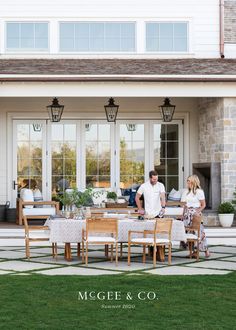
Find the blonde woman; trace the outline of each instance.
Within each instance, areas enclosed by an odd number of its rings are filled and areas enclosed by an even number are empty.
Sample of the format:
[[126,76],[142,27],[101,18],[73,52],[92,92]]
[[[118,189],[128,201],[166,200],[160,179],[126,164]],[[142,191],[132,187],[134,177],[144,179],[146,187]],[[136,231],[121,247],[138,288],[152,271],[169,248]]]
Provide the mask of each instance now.
[[[192,175],[187,178],[187,188],[185,192],[182,197],[181,201],[182,201],[186,203],[184,207],[183,216],[184,225],[186,226],[190,226],[192,221],[193,215],[201,215],[202,210],[206,207],[205,197],[204,192],[201,188],[199,179],[197,175]],[[209,258],[210,254],[208,247],[204,228],[203,223],[201,223],[200,233],[201,239],[200,246],[200,250],[205,252],[205,256]],[[194,251],[193,256],[197,255]]]

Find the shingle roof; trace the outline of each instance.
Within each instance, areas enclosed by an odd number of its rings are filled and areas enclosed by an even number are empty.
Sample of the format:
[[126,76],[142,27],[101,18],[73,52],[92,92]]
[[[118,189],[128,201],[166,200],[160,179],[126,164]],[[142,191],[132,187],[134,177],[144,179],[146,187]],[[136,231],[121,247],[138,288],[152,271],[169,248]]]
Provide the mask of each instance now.
[[[225,75],[236,76],[236,59],[0,59],[0,80],[7,80],[2,76],[9,75],[52,75],[52,79],[54,75],[71,75],[71,78],[81,75],[88,76],[86,80],[89,80],[89,76],[104,75],[137,76],[146,76],[147,79],[153,75],[167,75],[176,76],[174,75],[184,76],[197,75],[200,79],[202,75],[209,76],[214,75],[218,75],[220,80],[224,78]],[[105,80],[110,79],[107,76]]]

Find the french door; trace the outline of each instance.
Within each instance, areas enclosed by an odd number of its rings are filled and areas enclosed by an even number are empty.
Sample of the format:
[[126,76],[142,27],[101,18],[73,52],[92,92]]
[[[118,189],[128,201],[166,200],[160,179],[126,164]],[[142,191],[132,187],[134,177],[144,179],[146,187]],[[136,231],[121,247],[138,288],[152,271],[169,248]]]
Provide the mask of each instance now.
[[41,190],[44,199],[50,199],[55,195],[62,193],[65,189],[77,187],[82,190],[87,187],[102,188],[121,188],[125,189],[135,187],[148,179],[148,172],[152,169],[156,169],[159,175],[159,180],[163,182],[168,193],[172,188],[178,189],[183,187],[183,160],[184,156],[183,145],[183,125],[181,120],[175,120],[170,123],[164,123],[160,121],[147,121],[133,120],[119,121],[115,124],[100,120],[65,120],[55,124],[45,120],[13,120],[13,156],[12,160],[13,170],[11,183],[12,187],[12,202],[14,203],[22,187],[37,188]]

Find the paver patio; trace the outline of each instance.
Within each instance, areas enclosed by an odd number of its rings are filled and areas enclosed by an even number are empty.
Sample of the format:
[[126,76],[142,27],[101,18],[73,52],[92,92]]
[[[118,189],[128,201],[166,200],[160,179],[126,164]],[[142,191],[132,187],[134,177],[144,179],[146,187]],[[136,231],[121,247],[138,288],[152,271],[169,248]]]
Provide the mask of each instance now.
[[136,247],[132,253],[131,266],[127,266],[127,247],[124,246],[123,259],[119,261],[117,267],[114,261],[112,264],[109,260],[104,260],[104,250],[98,246],[96,251],[94,246],[89,252],[89,262],[88,267],[82,263],[81,257],[77,258],[77,251],[74,245],[72,249],[72,261],[69,262],[64,259],[64,251],[63,246],[58,247],[58,258],[53,260],[50,246],[35,246],[31,248],[31,259],[26,261],[24,247],[11,247],[7,246],[0,249],[0,275],[11,274],[32,274],[57,275],[98,275],[135,274],[144,274],[146,273],[158,275],[189,275],[214,274],[222,275],[236,270],[236,246],[217,246],[211,247],[211,257],[205,260],[204,253],[200,253],[200,261],[198,262],[194,259],[187,258],[188,251],[182,251],[177,249],[173,249],[172,256],[172,264],[169,266],[166,258],[165,262],[158,262],[157,267],[153,270],[152,259],[147,257],[146,264],[142,264],[142,248]]

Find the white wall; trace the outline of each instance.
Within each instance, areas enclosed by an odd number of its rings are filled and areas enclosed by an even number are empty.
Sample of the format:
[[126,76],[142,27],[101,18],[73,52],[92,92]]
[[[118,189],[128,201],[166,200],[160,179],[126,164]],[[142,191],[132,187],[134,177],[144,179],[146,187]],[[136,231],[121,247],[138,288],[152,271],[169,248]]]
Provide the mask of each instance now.
[[[143,54],[144,50],[145,21],[152,20],[165,20],[169,21],[180,20],[186,20],[190,22],[190,51],[188,55],[180,55],[188,57],[219,57],[219,0],[213,0],[132,0],[49,0],[23,0],[19,1],[15,0],[1,0],[0,5],[0,29],[2,38],[4,35],[5,21],[18,20],[45,20],[50,22],[51,47],[50,51],[52,55],[58,53],[58,44],[57,40],[58,32],[58,21],[63,20],[131,20],[137,21],[137,29],[139,36],[137,42],[137,47],[139,55]],[[4,53],[4,40],[0,37],[0,53]],[[165,57],[176,56],[174,55],[161,55]],[[147,56],[153,57],[153,55],[144,54]]]

